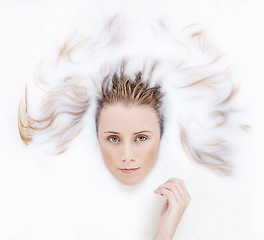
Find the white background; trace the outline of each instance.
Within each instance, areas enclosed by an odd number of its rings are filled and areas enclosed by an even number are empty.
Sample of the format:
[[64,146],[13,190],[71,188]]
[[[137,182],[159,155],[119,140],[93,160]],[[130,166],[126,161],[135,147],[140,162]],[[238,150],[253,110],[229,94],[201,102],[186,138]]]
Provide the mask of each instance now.
[[[73,146],[69,153],[56,158],[46,154],[35,146],[25,147],[19,139],[16,122],[17,111],[20,100],[23,99],[25,83],[32,82],[33,72],[39,60],[53,53],[63,41],[70,30],[91,12],[110,12],[127,11],[142,14],[151,11],[165,17],[170,16],[187,23],[199,22],[204,26],[213,41],[226,55],[233,68],[235,80],[239,82],[241,104],[247,112],[247,119],[252,129],[243,142],[243,148],[239,154],[240,158],[236,160],[239,171],[233,179],[221,180],[206,172],[192,170],[187,182],[193,193],[192,203],[177,233],[178,239],[257,239],[263,239],[263,183],[264,103],[264,76],[263,72],[264,60],[264,22],[262,1],[239,0],[136,1],[104,1],[100,0],[36,1],[23,0],[17,1],[0,1],[0,7],[0,136],[0,239],[150,239],[155,230],[160,204],[152,192],[160,183],[149,184],[149,191],[144,188],[128,188],[118,185],[106,184],[107,180],[101,180],[99,166],[84,159],[88,154],[85,146]],[[106,178],[111,178],[105,169]],[[150,207],[159,206],[154,210]]]

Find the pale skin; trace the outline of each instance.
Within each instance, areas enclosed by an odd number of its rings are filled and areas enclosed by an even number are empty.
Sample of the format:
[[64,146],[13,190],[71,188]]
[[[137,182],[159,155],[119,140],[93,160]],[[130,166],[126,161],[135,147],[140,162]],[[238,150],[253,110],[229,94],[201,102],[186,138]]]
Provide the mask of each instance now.
[[[107,104],[103,108],[98,123],[98,139],[105,164],[108,169],[114,177],[124,185],[134,185],[143,180],[152,169],[156,163],[159,149],[161,136],[158,116],[152,107],[144,105],[145,106],[131,105],[128,106],[121,103]],[[167,240],[172,239],[183,215],[191,199],[183,180],[172,178],[159,186],[154,192],[167,198],[166,202],[162,208],[158,228],[153,240]]]
[[158,229],[156,234],[153,240],[168,240],[172,239],[178,226],[183,215],[190,202],[191,198],[185,185],[183,180],[174,178],[171,178],[166,182],[158,187],[155,191],[155,193],[166,197],[167,199],[161,211]]

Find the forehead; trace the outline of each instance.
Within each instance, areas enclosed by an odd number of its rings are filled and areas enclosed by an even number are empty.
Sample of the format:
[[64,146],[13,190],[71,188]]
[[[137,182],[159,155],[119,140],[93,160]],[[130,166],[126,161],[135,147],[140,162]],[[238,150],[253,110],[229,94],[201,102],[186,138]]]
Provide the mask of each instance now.
[[122,131],[127,132],[135,132],[145,130],[155,131],[159,130],[159,120],[157,114],[153,108],[149,106],[145,105],[126,105],[119,103],[115,103],[117,104],[112,104],[106,105],[102,108],[98,124],[98,130],[101,131],[109,131],[109,130],[118,132]]

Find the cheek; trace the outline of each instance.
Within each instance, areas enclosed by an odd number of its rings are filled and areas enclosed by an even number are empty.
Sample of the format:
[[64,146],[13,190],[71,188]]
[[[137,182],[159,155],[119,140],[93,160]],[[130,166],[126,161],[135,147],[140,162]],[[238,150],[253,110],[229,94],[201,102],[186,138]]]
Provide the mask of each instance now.
[[144,163],[150,167],[152,167],[156,162],[158,154],[159,148],[159,143],[158,141],[147,145],[147,143],[144,147],[141,152],[142,160],[144,160]]
[[109,145],[105,143],[100,143],[99,141],[100,145],[100,146],[103,157],[105,164],[110,167],[115,161],[117,158],[117,151],[113,151],[113,148],[109,147]]

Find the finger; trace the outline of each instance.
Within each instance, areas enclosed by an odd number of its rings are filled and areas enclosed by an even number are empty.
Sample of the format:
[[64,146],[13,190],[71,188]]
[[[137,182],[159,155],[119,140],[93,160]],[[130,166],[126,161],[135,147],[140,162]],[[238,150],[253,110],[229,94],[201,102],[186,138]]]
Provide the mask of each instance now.
[[156,193],[166,197],[171,205],[175,205],[177,202],[175,198],[175,196],[173,192],[165,188],[161,188],[163,189],[156,189],[155,192]]
[[187,191],[187,188],[183,180],[180,180],[179,183],[179,185],[183,192],[184,191],[185,192],[185,196],[188,200],[189,202],[191,199],[188,189]]
[[180,187],[184,189],[184,193],[185,191],[189,196],[189,193],[183,180],[181,179],[174,178],[170,178],[167,182],[178,183],[182,186]]
[[163,187],[173,191],[177,191],[182,195],[180,196],[184,196],[186,195],[186,191],[185,190],[180,183],[179,180],[176,180],[172,181],[168,181],[158,187],[161,188]]
[[[171,179],[170,179],[166,182],[160,186],[159,187],[159,188],[163,188],[163,187],[174,192],[177,199],[178,200],[183,200],[187,202],[190,202],[191,198],[189,193],[185,185],[183,180],[174,178],[173,178]],[[179,196],[180,193],[180,198]]]
[[191,199],[188,190],[187,192],[187,188],[182,185],[181,182],[177,182],[176,187],[177,185],[177,188],[179,191],[182,197],[182,199],[186,204],[190,204],[189,203]]
[[168,183],[175,184],[179,183],[184,185],[184,181],[181,179],[175,178],[171,178],[167,180],[164,184]]
[[180,201],[182,197],[181,194],[176,185],[168,182],[165,183],[158,187],[160,188],[157,189],[166,189],[170,191],[174,194],[175,199],[178,201]]

